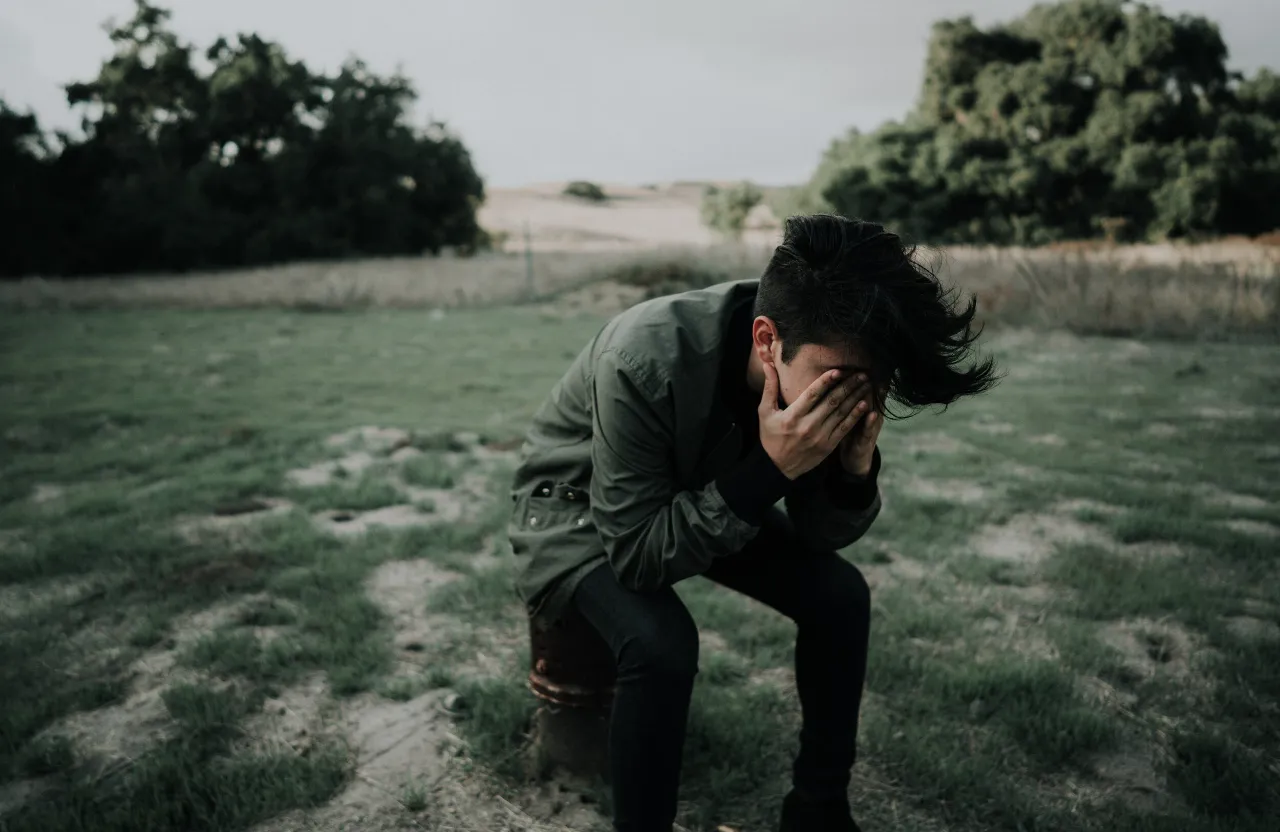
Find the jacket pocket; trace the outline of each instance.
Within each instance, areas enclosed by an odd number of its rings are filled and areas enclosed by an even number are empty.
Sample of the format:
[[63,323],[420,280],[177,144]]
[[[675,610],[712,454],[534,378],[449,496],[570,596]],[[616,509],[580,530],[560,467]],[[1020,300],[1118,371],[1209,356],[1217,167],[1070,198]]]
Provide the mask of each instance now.
[[534,533],[558,529],[570,530],[587,525],[590,506],[588,492],[584,489],[565,483],[557,483],[548,480],[535,484],[516,519],[519,526],[527,532]]

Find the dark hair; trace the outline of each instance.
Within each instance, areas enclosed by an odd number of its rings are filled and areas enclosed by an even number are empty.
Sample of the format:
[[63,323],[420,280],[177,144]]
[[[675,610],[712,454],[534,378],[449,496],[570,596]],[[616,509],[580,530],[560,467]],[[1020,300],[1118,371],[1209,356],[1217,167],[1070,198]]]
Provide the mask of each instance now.
[[916,248],[876,223],[825,214],[791,217],[786,221],[783,244],[779,245],[760,280],[753,314],[773,319],[782,343],[782,360],[790,363],[801,346],[811,343],[834,347],[858,346],[871,360],[870,374],[875,382],[886,389],[886,398],[914,410],[933,404],[948,405],[959,398],[984,392],[998,381],[993,360],[987,359],[961,369],[981,331],[972,330],[976,299],[958,311],[955,290],[946,290],[932,271],[918,261]]

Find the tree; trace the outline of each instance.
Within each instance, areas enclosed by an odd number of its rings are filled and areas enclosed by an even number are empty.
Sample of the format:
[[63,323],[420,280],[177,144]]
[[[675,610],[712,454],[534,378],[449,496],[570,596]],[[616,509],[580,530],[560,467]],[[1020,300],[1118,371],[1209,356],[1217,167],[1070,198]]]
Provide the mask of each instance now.
[[278,45],[251,33],[216,40],[203,54],[211,69],[197,71],[193,49],[168,29],[169,12],[138,0],[131,20],[107,28],[115,50],[94,79],[67,86],[68,101],[83,111],[84,138],[60,137],[58,153],[47,149],[33,118],[18,115],[0,105],[0,159],[19,174],[9,179],[4,198],[24,208],[31,230],[14,239],[0,258],[0,274],[87,274],[228,267],[304,258],[436,253],[448,245],[470,250],[485,241],[474,215],[485,194],[465,146],[440,123],[415,128],[405,116],[417,93],[406,77],[377,75],[354,58],[332,76],[313,73]]
[[1247,80],[1226,70],[1227,49],[1215,24],[1197,15],[1166,16],[1153,6],[1109,0],[1072,0],[1036,6],[1021,18],[983,31],[969,17],[934,25],[919,100],[906,119],[865,134],[854,131],[833,143],[796,204],[874,218],[929,241],[1034,244],[1106,233],[1159,238],[1225,233],[1253,234],[1280,226],[1280,204],[1268,196],[1280,178],[1280,79],[1267,69]]

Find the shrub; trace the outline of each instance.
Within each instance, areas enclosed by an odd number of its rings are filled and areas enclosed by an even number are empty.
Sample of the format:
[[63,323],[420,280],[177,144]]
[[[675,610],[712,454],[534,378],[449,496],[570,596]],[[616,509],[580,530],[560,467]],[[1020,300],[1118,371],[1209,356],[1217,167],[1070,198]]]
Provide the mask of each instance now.
[[607,195],[598,184],[587,181],[575,181],[568,184],[563,191],[564,195],[594,202],[602,202],[608,199]]
[[709,186],[705,190],[701,205],[701,216],[703,223],[714,230],[731,237],[736,238],[741,235],[747,217],[753,208],[763,200],[763,192],[751,182],[744,182],[725,188]]

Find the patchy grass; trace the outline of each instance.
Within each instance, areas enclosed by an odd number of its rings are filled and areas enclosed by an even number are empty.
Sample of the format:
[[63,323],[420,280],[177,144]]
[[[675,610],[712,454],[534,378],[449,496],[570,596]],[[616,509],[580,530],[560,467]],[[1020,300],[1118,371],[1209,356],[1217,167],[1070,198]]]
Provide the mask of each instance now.
[[[457,484],[443,454],[465,452],[457,430],[512,441],[600,318],[547,318],[530,308],[455,311],[442,318],[390,309],[324,317],[277,310],[201,313],[180,310],[2,314],[0,378],[0,594],[0,785],[36,777],[44,787],[1,821],[11,830],[244,829],[283,810],[320,804],[351,781],[351,749],[322,737],[302,751],[255,746],[250,730],[276,695],[318,675],[328,695],[410,704],[447,686],[461,695],[469,761],[502,775],[515,791],[533,703],[524,683],[526,636],[501,533],[508,507],[497,470],[492,501],[473,522],[330,537],[307,516],[318,509],[364,510],[406,501],[389,474],[421,488]],[[1280,687],[1270,635],[1280,619],[1275,540],[1231,520],[1280,525],[1274,428],[1280,409],[1280,353],[1268,345],[1147,342],[1005,332],[990,343],[1011,376],[987,398],[885,427],[885,510],[868,536],[842,554],[862,568],[873,588],[873,636],[853,803],[868,830],[1266,830],[1279,809]],[[787,781],[801,712],[789,677],[796,628],[786,619],[696,578],[677,587],[701,627],[720,636],[705,645],[688,732],[681,823],[691,829],[770,828]],[[103,768],[83,736],[67,730],[77,719],[137,701],[151,662],[175,662],[157,737],[127,765]],[[386,561],[424,558],[453,577],[406,606],[404,614],[450,624],[418,653],[398,653],[391,616],[367,595],[366,581]],[[335,457],[324,437],[364,423],[404,429],[421,455],[394,464],[383,450],[363,472],[310,489],[290,484],[287,472]],[[430,794],[414,783],[395,790],[399,803],[430,818]],[[253,515],[255,501],[285,497],[295,509]]]
[[407,484],[426,488],[452,488],[455,484],[455,478],[454,471],[437,455],[424,455],[409,460],[401,468],[402,476]]

